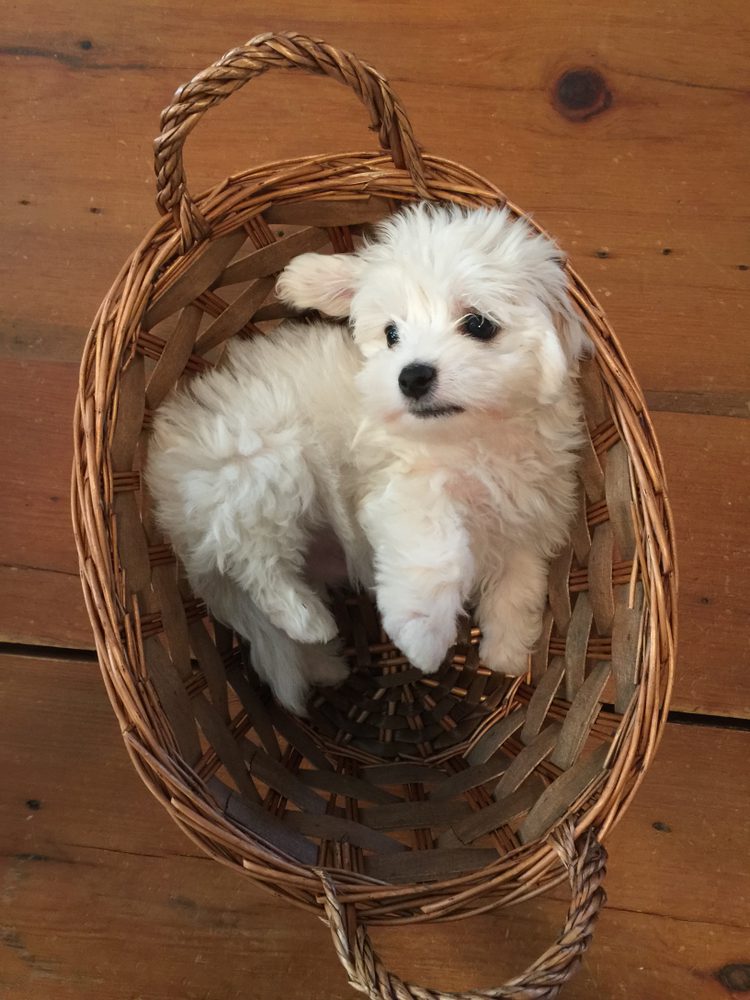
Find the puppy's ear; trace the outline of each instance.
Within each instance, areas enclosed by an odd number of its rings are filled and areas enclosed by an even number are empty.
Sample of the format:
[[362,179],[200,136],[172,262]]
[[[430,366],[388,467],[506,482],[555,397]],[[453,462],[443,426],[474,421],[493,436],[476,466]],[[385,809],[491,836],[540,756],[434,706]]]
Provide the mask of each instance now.
[[575,373],[578,360],[593,350],[591,343],[578,317],[569,303],[565,301],[555,315],[551,327],[546,330],[542,340],[540,354],[541,376],[538,397],[541,404],[545,405],[553,402],[559,397],[568,376]]
[[569,278],[565,271],[566,255],[546,235],[536,234],[524,242],[524,248],[530,258],[529,266],[533,273],[536,289],[543,306],[547,310],[562,350],[572,370],[579,359],[593,352],[593,347],[586,333],[580,317],[574,306],[569,289]]
[[582,323],[570,302],[566,298],[555,316],[554,325],[563,350],[570,364],[574,365],[576,361],[593,353],[593,346],[584,328]]
[[559,398],[566,381],[570,365],[569,361],[563,348],[557,332],[554,328],[546,328],[543,334],[539,354],[540,376],[539,386],[537,395],[539,403],[543,405],[551,404]]
[[354,254],[342,254],[328,255],[309,253],[294,258],[280,276],[276,285],[276,293],[280,299],[300,310],[315,309],[333,317],[342,318],[348,316],[352,300],[362,268],[362,260]]

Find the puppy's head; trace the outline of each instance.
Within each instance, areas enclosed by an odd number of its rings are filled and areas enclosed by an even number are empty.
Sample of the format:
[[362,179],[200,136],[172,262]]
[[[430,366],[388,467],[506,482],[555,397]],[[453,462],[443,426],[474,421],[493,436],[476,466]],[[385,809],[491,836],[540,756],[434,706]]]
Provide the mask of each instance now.
[[506,210],[449,208],[420,205],[407,209],[380,225],[377,240],[353,255],[305,254],[293,260],[280,277],[277,288],[280,298],[302,310],[313,308],[335,317],[348,317],[365,361],[357,381],[370,415],[406,429],[465,417],[512,413],[553,403],[563,392],[588,341],[569,301],[560,250]]

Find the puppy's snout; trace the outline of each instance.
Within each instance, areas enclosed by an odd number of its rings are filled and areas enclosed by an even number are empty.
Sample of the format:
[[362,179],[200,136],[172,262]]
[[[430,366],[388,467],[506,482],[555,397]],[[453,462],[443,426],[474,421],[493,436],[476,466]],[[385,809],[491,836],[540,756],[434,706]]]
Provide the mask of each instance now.
[[418,399],[422,397],[430,390],[437,376],[437,371],[433,366],[420,362],[415,362],[404,367],[399,375],[399,385],[402,392],[407,398]]

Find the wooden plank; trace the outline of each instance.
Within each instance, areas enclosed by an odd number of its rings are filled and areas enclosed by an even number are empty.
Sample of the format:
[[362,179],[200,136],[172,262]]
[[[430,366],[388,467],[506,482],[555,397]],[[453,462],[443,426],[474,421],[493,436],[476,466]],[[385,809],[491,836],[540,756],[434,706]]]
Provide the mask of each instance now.
[[0,491],[0,640],[85,648],[93,648],[93,637],[84,608],[70,518],[69,487],[72,456],[72,417],[78,368],[74,364],[33,362],[5,359],[0,362],[0,425],[2,429],[3,487]]
[[[31,995],[50,1000],[174,1000],[176,995],[192,1000],[243,1000],[250,984],[256,1000],[350,1000],[352,992],[336,959],[327,927],[311,914],[301,914],[212,862],[178,857],[168,859],[136,858],[84,848],[40,862],[14,859],[8,867],[13,915],[4,935],[0,980],[6,1000],[27,1000]],[[676,924],[669,918],[629,913],[610,907],[603,915],[581,971],[565,990],[566,1000],[618,1000],[625,995],[663,1000],[718,1000],[741,996],[722,989],[715,972],[747,953],[747,928],[707,923]],[[390,966],[415,983],[457,990],[498,983],[528,966],[558,934],[566,909],[559,901],[541,901],[514,908],[512,912],[453,924],[379,930],[372,935],[381,955]]]
[[0,641],[79,649],[94,649],[93,635],[83,602],[80,579],[77,570],[60,571],[17,565],[0,566]]
[[5,360],[0,365],[0,423],[3,439],[3,485],[0,502],[0,544],[2,548],[1,564],[41,568],[66,573],[77,572],[68,501],[72,451],[72,416],[78,370],[75,365],[28,363]]
[[731,715],[750,719],[750,671],[746,668],[750,651],[750,616],[745,588],[750,575],[750,422],[730,418],[660,413],[653,417],[664,456],[675,519],[680,571],[680,615],[679,658],[673,707],[684,711]]
[[[51,854],[58,844],[79,845],[99,844],[112,852],[133,851],[160,857],[175,853],[198,856],[199,851],[177,830],[137,778],[119,734],[117,722],[107,699],[97,664],[93,661],[0,655],[0,707],[4,724],[0,743],[5,789],[0,803],[3,858],[11,851]],[[37,811],[26,807],[27,799],[41,803]],[[163,836],[153,837],[161,825]]]
[[[8,1000],[123,1000],[130,997],[240,1000],[251,981],[257,1000],[345,1000],[352,995],[334,958],[327,929],[318,920],[260,892],[247,880],[200,855],[142,786],[126,755],[95,667],[91,663],[0,656],[0,699],[4,724],[0,737],[4,784],[0,807],[0,891],[4,903],[0,949],[0,987]],[[731,996],[715,978],[720,967],[748,959],[750,877],[745,861],[750,825],[746,804],[750,791],[746,732],[672,725],[638,796],[609,841],[608,902],[579,975],[564,991],[571,1000],[618,1000],[623,996],[713,1000]],[[498,984],[538,956],[556,936],[566,911],[562,886],[550,898],[459,923],[379,930],[372,937],[389,966],[420,984],[458,990]]]

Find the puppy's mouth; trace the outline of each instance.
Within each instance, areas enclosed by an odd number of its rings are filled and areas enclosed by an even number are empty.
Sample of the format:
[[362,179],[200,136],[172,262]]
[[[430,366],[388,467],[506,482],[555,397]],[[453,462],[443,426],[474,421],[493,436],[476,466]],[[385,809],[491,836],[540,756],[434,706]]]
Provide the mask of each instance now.
[[421,419],[438,418],[459,414],[464,412],[464,408],[460,406],[452,404],[439,405],[435,404],[432,405],[424,404],[420,406],[414,405],[409,407],[409,413]]

